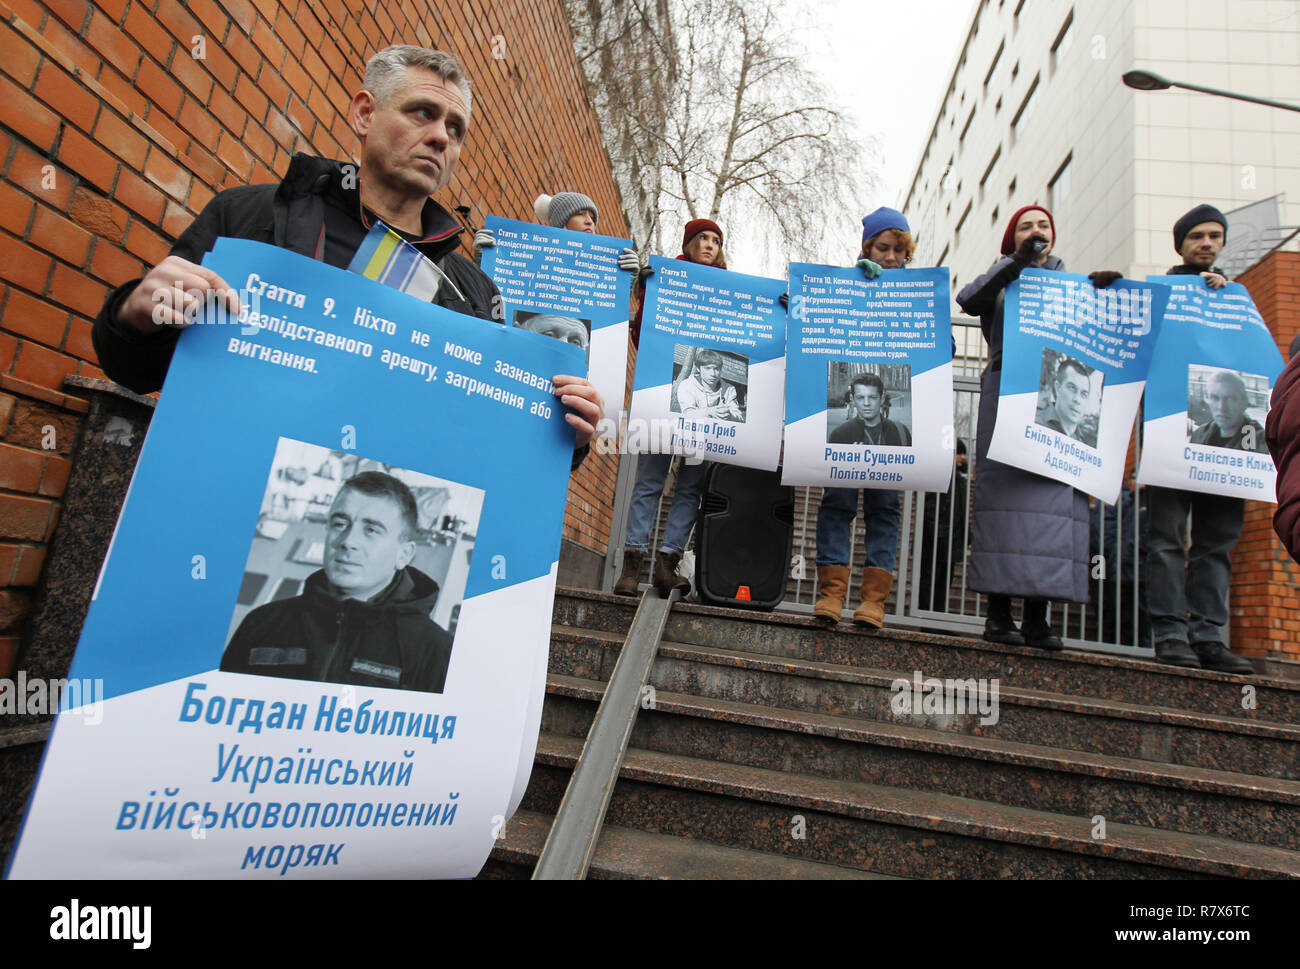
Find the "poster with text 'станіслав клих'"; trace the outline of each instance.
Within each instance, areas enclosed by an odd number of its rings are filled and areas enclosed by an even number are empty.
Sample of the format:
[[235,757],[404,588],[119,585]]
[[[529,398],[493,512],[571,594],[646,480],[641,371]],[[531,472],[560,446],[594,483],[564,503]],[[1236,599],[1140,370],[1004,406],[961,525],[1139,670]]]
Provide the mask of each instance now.
[[653,272],[647,283],[640,342],[625,444],[630,453],[668,453],[773,471],[779,463],[784,382],[786,314],[779,301],[786,288],[783,282],[662,257],[650,257]]
[[1231,283],[1215,291],[1200,275],[1150,276],[1151,281],[1171,286],[1170,306],[1157,344],[1145,396],[1143,449],[1138,478],[1139,483],[1269,502],[1276,502],[1276,469],[1264,439],[1264,427],[1274,383],[1284,366],[1274,338],[1243,285]]
[[8,872],[14,878],[468,877],[479,871],[514,802],[537,736],[536,670],[545,664],[562,521],[574,440],[549,378],[580,366],[580,351],[555,340],[450,312],[351,273],[259,243],[222,239],[204,262],[241,294],[240,317],[207,311],[181,335],[70,671],[71,680],[101,683],[100,702],[66,706],[58,714]]
[[1168,286],[1120,280],[1099,289],[1085,276],[1033,268],[1025,270],[1006,290],[1004,309],[1003,366],[996,420],[988,454],[993,459],[1064,483],[1111,504],[1119,498],[1131,433],[1169,295]]
[[945,268],[887,270],[874,279],[864,279],[861,269],[800,264],[790,264],[790,320],[783,483],[848,488],[945,490],[952,474],[954,447],[949,271]]
[[482,268],[499,287],[504,300],[503,319],[506,325],[527,329],[574,344],[585,352],[590,368],[582,371],[603,396],[608,418],[597,431],[614,437],[625,395],[631,285],[635,274],[618,268],[617,259],[620,251],[631,246],[630,240],[562,229],[488,216],[484,225],[495,235],[495,245],[483,250]]

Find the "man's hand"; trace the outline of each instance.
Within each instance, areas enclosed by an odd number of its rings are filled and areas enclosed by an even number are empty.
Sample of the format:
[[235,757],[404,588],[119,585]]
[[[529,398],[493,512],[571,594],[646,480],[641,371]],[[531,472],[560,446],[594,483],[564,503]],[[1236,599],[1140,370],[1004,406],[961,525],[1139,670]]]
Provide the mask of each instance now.
[[480,229],[476,231],[473,241],[473,249],[477,251],[495,246],[495,237],[493,231],[486,229]]
[[872,260],[863,258],[858,260],[856,265],[863,273],[866,279],[874,279],[881,275],[883,268]]
[[1088,276],[1095,288],[1106,288],[1118,280],[1123,278],[1123,274],[1115,271],[1095,271]]
[[143,334],[156,334],[161,326],[183,327],[193,321],[194,314],[212,296],[223,302],[232,315],[240,312],[241,306],[235,290],[219,276],[207,268],[176,256],[168,256],[147,274],[122,304],[118,313],[118,323],[128,330]]
[[557,375],[552,378],[555,394],[570,411],[565,417],[566,421],[576,429],[575,446],[580,447],[590,442],[596,432],[597,427],[604,416],[604,399],[586,378],[569,375]]
[[1022,241],[1013,254],[1013,260],[1023,264],[1028,264],[1035,261],[1050,244],[1048,239],[1040,234],[1033,234]]
[[1219,289],[1227,285],[1228,281],[1226,277],[1221,274],[1211,271],[1203,271],[1200,275],[1211,289]]
[[617,260],[618,268],[621,270],[633,273],[639,273],[641,267],[640,260],[635,251],[629,248],[625,248],[620,253]]

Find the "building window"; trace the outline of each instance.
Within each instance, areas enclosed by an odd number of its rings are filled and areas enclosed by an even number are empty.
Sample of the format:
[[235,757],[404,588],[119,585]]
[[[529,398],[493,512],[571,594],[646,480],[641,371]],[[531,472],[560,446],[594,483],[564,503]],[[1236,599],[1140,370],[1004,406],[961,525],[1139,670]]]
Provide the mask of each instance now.
[[1017,181],[1016,177],[1013,177],[1008,186],[1008,199],[1014,198],[1017,186]]
[[983,83],[983,89],[986,96],[988,92],[988,88],[994,73],[999,62],[1005,47],[1005,39],[999,45],[986,74]]
[[1001,150],[1000,145],[995,151],[984,172],[979,184],[979,197],[982,202],[985,195],[985,188],[986,184],[992,175],[1000,159]]
[[1018,31],[1020,24],[1020,14],[1026,3],[1026,0],[1019,0],[1013,12],[1013,26],[1016,31]]
[[971,211],[973,203],[969,202],[963,212],[961,217],[958,221],[954,233],[954,245],[960,244],[961,233],[965,223]]
[[964,140],[971,127],[977,109],[973,106],[971,111],[964,125],[961,133],[959,137],[959,148],[964,145]]
[[1069,197],[1071,188],[1070,179],[1070,165],[1072,158],[1072,151],[1057,170],[1049,182],[1049,205],[1054,211],[1059,211]]
[[1013,143],[1020,133],[1020,126],[1028,121],[1033,112],[1035,105],[1035,96],[1040,78],[1036,75],[1026,95],[1011,122],[1011,130]]
[[999,218],[999,209],[996,205],[992,211],[991,218],[991,224],[995,226],[998,224]]
[[948,255],[950,247],[946,245],[943,251],[938,258],[935,266],[943,266]]
[[1020,63],[1018,59],[1013,66],[1010,77],[1014,81],[1018,76],[1019,71],[1020,67]]
[[1051,47],[1050,62],[1051,71],[1053,75],[1059,67],[1063,57],[1071,46],[1073,37],[1072,26],[1074,12],[1072,8]]
[[1003,103],[1003,97],[999,96],[995,104],[995,116],[999,113]]

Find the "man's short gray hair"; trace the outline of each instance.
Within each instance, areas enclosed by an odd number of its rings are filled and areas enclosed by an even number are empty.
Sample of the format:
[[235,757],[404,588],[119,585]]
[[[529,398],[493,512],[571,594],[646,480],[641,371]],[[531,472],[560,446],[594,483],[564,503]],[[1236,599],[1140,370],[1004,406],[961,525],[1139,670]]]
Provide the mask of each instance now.
[[379,106],[386,106],[402,85],[407,69],[414,67],[430,70],[449,82],[457,85],[465,101],[467,121],[472,105],[471,86],[461,63],[450,53],[412,45],[393,45],[373,55],[367,63],[362,87],[373,95]]

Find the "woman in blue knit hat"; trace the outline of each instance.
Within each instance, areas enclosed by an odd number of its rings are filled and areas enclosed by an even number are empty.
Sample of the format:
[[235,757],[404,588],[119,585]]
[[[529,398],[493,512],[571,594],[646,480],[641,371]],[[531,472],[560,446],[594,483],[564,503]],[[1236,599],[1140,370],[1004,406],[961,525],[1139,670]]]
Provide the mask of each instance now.
[[[900,491],[876,489],[824,488],[817,524],[817,553],[818,597],[812,614],[822,623],[833,626],[840,620],[848,590],[851,558],[850,531],[861,495],[866,556],[860,591],[861,601],[852,618],[856,625],[883,627],[886,601],[893,585],[900,526]],[[904,268],[914,255],[915,242],[904,214],[883,206],[863,218],[862,246],[858,265],[868,279],[878,277],[883,270]],[[886,439],[892,428],[906,429],[882,419],[876,427],[883,438],[874,443],[908,445],[910,441]],[[853,427],[861,427],[862,443],[869,443],[871,428],[855,422]],[[863,385],[863,394],[885,396],[879,387]],[[851,410],[850,420],[860,416]]]

